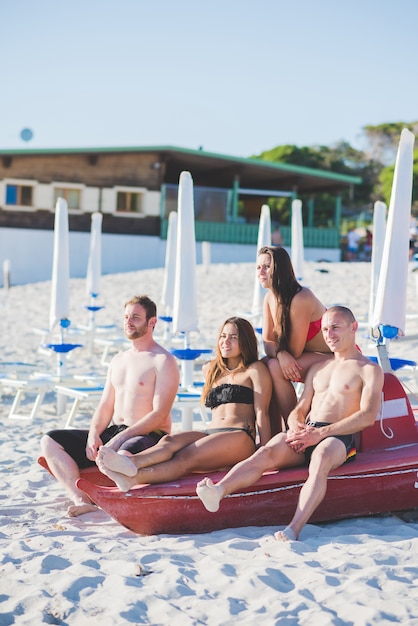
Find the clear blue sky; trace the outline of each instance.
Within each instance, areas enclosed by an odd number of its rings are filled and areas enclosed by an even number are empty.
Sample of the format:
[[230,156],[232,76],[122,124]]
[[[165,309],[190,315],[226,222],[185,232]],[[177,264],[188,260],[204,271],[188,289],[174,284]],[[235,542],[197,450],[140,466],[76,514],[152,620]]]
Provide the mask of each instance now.
[[[0,148],[18,148],[170,145],[246,157],[283,144],[309,145],[334,143],[343,139],[362,149],[361,132],[363,125],[418,120],[418,0],[409,0],[99,0],[0,0]],[[35,133],[30,143],[20,139],[20,131],[27,126]]]

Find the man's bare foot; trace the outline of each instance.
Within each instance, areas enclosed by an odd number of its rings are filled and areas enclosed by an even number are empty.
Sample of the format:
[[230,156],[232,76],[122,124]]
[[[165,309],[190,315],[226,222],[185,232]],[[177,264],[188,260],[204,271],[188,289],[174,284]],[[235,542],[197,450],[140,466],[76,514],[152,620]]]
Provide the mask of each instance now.
[[196,488],[196,492],[198,496],[201,500],[205,507],[209,512],[214,512],[218,511],[221,499],[221,495],[219,487],[213,483],[213,481],[209,478],[205,478],[199,482]]
[[132,477],[136,475],[137,469],[135,465],[129,456],[119,454],[112,449],[102,446],[99,449],[96,462],[100,470],[104,473],[101,467],[106,467],[106,468],[124,475]]
[[84,514],[97,511],[98,509],[97,505],[90,503],[81,503],[79,504],[74,504],[68,507],[67,512],[67,517],[77,517]]
[[284,530],[276,532],[274,535],[275,539],[276,539],[283,542],[287,542],[296,541],[297,539],[296,535],[290,526],[287,526]]

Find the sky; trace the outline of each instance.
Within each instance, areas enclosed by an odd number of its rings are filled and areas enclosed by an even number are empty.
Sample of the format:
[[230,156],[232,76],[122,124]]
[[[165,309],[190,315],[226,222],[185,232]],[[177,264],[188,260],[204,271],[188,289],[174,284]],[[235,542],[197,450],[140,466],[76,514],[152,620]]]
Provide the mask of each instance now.
[[[411,122],[418,119],[418,0],[197,0],[0,0],[0,148],[33,149],[37,148],[153,146],[175,146],[246,158],[286,143],[300,146],[331,145],[344,140],[359,149],[365,148],[363,126],[391,122]],[[23,129],[30,128],[34,137],[25,142],[20,135]]]

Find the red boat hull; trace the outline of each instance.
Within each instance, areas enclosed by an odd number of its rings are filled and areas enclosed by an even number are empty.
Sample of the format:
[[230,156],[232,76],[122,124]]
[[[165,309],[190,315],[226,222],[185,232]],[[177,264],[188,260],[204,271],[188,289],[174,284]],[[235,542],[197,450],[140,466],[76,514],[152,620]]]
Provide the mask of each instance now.
[[[95,502],[121,524],[136,533],[146,535],[195,533],[208,532],[231,527],[250,526],[284,525],[289,522],[294,513],[300,489],[307,476],[306,467],[267,473],[252,487],[227,497],[222,501],[218,513],[208,513],[196,495],[195,488],[200,476],[195,474],[185,477],[179,481],[160,485],[145,485],[136,487],[124,494],[116,488],[104,488],[80,478],[77,484]],[[326,497],[315,512],[310,521],[321,522],[394,511],[407,510],[418,507],[418,443],[400,450],[375,453],[359,453],[356,461],[333,472],[329,477]],[[211,474],[213,481],[219,480],[221,473]]]
[[[198,533],[243,526],[287,525],[294,514],[300,489],[307,477],[307,467],[265,473],[257,483],[223,499],[218,512],[209,513],[196,495],[196,484],[203,475],[193,474],[176,481],[155,485],[140,485],[123,494],[114,486],[104,486],[109,480],[95,468],[83,470],[77,484],[90,498],[122,525],[136,533],[144,535]],[[333,471],[329,476],[326,496],[311,518],[312,523],[390,512],[418,509],[418,432],[417,423],[402,386],[393,374],[385,374],[383,413],[376,420],[375,424],[361,433],[356,447],[359,451],[355,460]],[[216,483],[222,476],[223,472],[209,474]],[[43,466],[48,468],[44,460]]]

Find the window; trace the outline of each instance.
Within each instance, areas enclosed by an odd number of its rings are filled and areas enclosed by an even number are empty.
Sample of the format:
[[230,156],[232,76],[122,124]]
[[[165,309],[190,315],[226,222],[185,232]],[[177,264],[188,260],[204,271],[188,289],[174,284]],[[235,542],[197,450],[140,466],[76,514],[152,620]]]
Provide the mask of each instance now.
[[28,185],[6,184],[6,205],[32,206],[33,187]]
[[81,199],[81,191],[80,189],[60,187],[54,187],[54,207],[59,196],[67,201],[68,209],[78,210],[80,209]]
[[142,208],[143,194],[141,193],[125,191],[117,191],[117,211],[122,212],[127,212],[142,213]]

